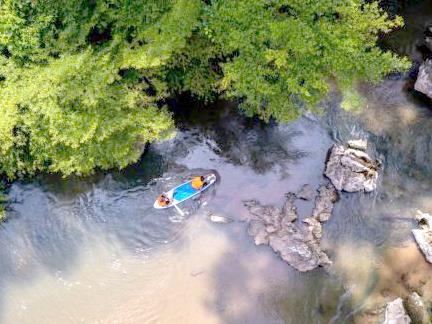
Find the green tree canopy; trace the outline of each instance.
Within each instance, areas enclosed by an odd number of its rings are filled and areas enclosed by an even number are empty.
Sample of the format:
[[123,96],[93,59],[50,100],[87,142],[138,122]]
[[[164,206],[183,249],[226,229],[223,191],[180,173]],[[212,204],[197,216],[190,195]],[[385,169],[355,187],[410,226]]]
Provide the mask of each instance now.
[[303,109],[311,109],[328,92],[328,81],[333,80],[341,87],[348,87],[356,79],[376,81],[389,72],[405,68],[407,62],[376,47],[378,35],[401,25],[401,19],[389,19],[376,2],[357,0],[217,0],[208,1],[188,0],[0,0],[0,138],[0,169],[10,177],[20,174],[32,174],[39,171],[61,172],[66,175],[88,173],[97,168],[123,167],[139,158],[144,144],[164,136],[173,126],[170,114],[163,105],[164,99],[181,92],[188,92],[204,100],[210,100],[218,96],[240,99],[247,114],[257,114],[264,119],[274,118],[286,122],[297,117]]

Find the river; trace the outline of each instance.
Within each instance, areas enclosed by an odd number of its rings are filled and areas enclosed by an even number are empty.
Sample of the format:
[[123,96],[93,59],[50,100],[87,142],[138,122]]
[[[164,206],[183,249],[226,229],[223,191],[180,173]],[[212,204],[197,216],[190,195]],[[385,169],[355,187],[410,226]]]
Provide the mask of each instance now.
[[[306,115],[294,122],[284,125],[266,125],[254,119],[245,118],[233,111],[233,104],[221,101],[209,107],[187,107],[188,102],[175,104],[179,131],[173,140],[152,144],[140,162],[120,172],[101,172],[91,177],[63,179],[53,175],[14,183],[7,194],[11,203],[7,221],[0,227],[0,323],[335,323],[365,323],[374,316],[373,307],[389,296],[405,296],[411,287],[423,287],[425,298],[432,299],[431,269],[413,242],[410,231],[415,225],[412,219],[416,208],[432,212],[432,131],[432,110],[408,88],[406,79],[393,75],[378,86],[363,85],[362,89],[367,105],[362,111],[349,113],[339,110],[340,97],[335,93],[324,103],[322,116]],[[372,194],[342,194],[329,221],[324,226],[323,243],[333,263],[330,273],[320,269],[301,274],[278,258],[267,246],[255,246],[246,231],[246,211],[241,201],[254,198],[269,204],[282,204],[285,192],[298,190],[306,182],[316,188],[326,181],[322,175],[327,151],[332,144],[359,137],[368,139],[372,152],[384,162],[378,189]],[[173,210],[156,211],[151,206],[158,193],[203,170],[216,170],[219,176],[217,185],[198,199],[184,205],[187,216],[181,216]],[[217,224],[208,220],[211,213],[231,218],[233,223]],[[302,201],[298,206],[301,218],[309,215],[313,205]]]

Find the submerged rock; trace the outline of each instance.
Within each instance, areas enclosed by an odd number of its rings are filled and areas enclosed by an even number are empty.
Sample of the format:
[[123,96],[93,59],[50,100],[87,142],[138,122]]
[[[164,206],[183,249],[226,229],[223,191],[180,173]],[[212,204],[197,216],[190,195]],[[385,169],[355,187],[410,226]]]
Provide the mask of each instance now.
[[295,268],[300,271],[308,271],[320,266],[329,264],[328,258],[320,249],[318,243],[314,241],[312,235],[308,235],[307,228],[303,231],[293,223],[297,218],[297,210],[294,204],[295,200],[294,195],[288,195],[287,199],[282,209],[279,209],[272,206],[264,206],[255,200],[246,201],[245,205],[254,217],[250,222],[248,228],[248,233],[253,236],[256,245],[267,244],[285,261]]
[[296,197],[303,200],[308,200],[306,201],[312,200],[315,196],[316,193],[315,192],[311,186],[307,184],[304,184],[301,189],[296,193]]
[[213,223],[226,224],[227,224],[233,221],[232,219],[224,216],[211,213],[208,216],[208,217]]
[[326,165],[325,174],[330,180],[337,190],[343,190],[349,192],[365,191],[368,192],[375,190],[377,185],[378,173],[379,165],[378,161],[373,161],[369,155],[362,150],[343,146],[343,145],[336,144],[331,148],[329,157]]
[[401,298],[397,298],[391,302],[387,303],[387,307],[386,307],[384,324],[407,324],[411,323],[411,319],[410,318],[407,314],[405,310],[403,305],[403,301]]
[[418,211],[416,217],[418,221],[419,225],[419,229],[413,229],[412,232],[417,243],[420,249],[429,263],[432,263],[432,216],[427,213],[423,213],[420,211]]
[[415,292],[414,292],[409,295],[405,301],[406,310],[413,322],[413,323],[417,324],[425,324],[429,323],[429,316],[426,308],[420,296]]
[[308,229],[307,233],[311,235],[309,239],[309,241],[311,241],[315,240],[319,243],[322,237],[322,225],[317,219],[313,217],[310,217],[303,220],[303,223],[307,225],[307,229]]
[[426,95],[430,98],[432,98],[432,60],[426,60],[420,67],[416,82],[415,81],[414,89]]
[[305,240],[306,236],[299,231],[296,227],[293,226],[292,233],[279,236],[280,235],[269,235],[269,246],[285,261],[298,270],[303,272],[312,270],[319,266],[323,266],[331,264],[331,262],[325,253],[312,241]]
[[244,203],[253,217],[249,223],[248,230],[249,235],[253,236],[256,245],[268,245],[285,261],[299,271],[308,271],[314,269],[319,266],[326,266],[331,264],[330,260],[320,247],[320,243],[322,236],[322,226],[321,221],[327,220],[330,215],[334,202],[337,198],[337,193],[333,185],[329,184],[319,188],[319,194],[316,199],[315,207],[313,216],[303,220],[303,226],[294,223],[298,217],[297,210],[294,204],[297,197],[294,193],[287,194],[287,198],[282,208],[280,209],[273,206],[266,206],[262,205],[256,200],[245,201]]

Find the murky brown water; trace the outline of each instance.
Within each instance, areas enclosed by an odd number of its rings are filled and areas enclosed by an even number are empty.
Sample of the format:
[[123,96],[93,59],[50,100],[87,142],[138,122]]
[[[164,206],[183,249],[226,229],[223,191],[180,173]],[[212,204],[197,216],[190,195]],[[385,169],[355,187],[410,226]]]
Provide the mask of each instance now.
[[[185,323],[218,323],[218,317],[206,303],[211,303],[212,290],[211,281],[211,269],[217,266],[218,261],[229,251],[229,243],[225,235],[197,216],[184,230],[182,246],[177,248],[167,245],[149,253],[132,255],[100,237],[96,237],[86,244],[91,247],[82,252],[79,262],[71,272],[58,271],[52,274],[42,273],[33,284],[14,283],[10,285],[6,293],[8,297],[4,305],[3,320],[8,323],[147,323],[155,322],[162,323],[180,322]],[[231,311],[235,312],[242,305],[231,305]],[[250,297],[246,295],[242,302],[248,302]]]

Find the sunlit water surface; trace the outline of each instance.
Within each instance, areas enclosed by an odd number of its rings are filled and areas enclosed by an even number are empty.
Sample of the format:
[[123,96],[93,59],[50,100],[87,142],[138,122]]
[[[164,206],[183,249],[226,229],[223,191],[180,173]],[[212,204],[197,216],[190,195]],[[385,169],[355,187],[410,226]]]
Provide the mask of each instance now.
[[[432,211],[431,111],[406,89],[407,82],[395,76],[376,87],[362,87],[368,105],[362,112],[340,112],[337,94],[325,104],[322,117],[307,116],[287,125],[265,125],[232,112],[229,104],[221,102],[213,107],[192,110],[178,117],[180,130],[173,140],[152,145],[140,163],[120,172],[100,173],[90,178],[65,180],[54,176],[44,176],[30,182],[17,182],[10,188],[9,197],[12,203],[8,212],[8,221],[0,226],[0,323],[11,323],[344,323],[373,321],[365,311],[389,297],[405,296],[412,287],[423,287],[425,298],[430,298],[432,270],[413,243],[410,231],[415,225],[412,218],[417,208]],[[316,188],[326,181],[322,175],[328,148],[335,142],[342,142],[352,138],[368,138],[371,153],[384,162],[378,189],[372,194],[342,194],[331,219],[324,225],[323,244],[334,264],[328,272],[318,269],[308,273],[299,273],[281,260],[266,246],[256,247],[246,232],[247,212],[241,200],[255,198],[270,204],[282,204],[285,192],[298,190],[306,182]],[[219,182],[199,198],[181,207],[188,213],[183,217],[173,210],[158,212],[151,207],[157,194],[179,183],[187,177],[209,170],[217,170]],[[234,221],[226,225],[209,222],[209,213],[230,217]],[[308,216],[313,208],[312,203],[302,201],[298,206],[301,219]]]

